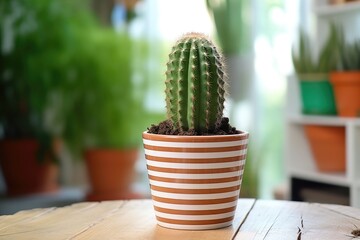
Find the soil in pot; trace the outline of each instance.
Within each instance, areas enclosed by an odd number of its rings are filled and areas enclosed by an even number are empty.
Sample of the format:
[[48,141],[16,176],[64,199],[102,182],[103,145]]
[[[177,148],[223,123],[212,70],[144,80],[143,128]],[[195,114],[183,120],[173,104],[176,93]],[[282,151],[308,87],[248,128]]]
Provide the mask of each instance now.
[[[172,121],[166,120],[157,125],[153,125],[148,129],[148,133],[156,134],[169,135],[181,135],[196,136],[200,134],[193,130],[191,130],[180,132],[177,130],[173,130],[173,126],[171,122]],[[219,123],[216,126],[213,132],[209,132],[208,134],[201,134],[204,135],[226,135],[237,134],[238,132],[236,129],[229,124],[229,119],[225,117],[223,117]]]
[[334,88],[336,103],[338,111],[338,115],[344,117],[360,117],[360,72],[334,72],[330,75],[331,82]]
[[[58,190],[58,165],[49,159],[45,159],[43,163],[37,158],[38,154],[39,145],[37,141],[33,139],[27,139],[25,140],[8,140],[0,141],[0,162],[7,188],[7,195],[12,196],[16,196],[27,195],[37,193],[53,192]],[[60,149],[56,149],[57,153]]]
[[346,160],[345,131],[345,127],[335,127],[312,125],[304,125],[306,135],[310,144],[311,150],[318,170],[322,172],[344,172],[346,168]]
[[116,200],[121,199],[129,199],[140,198],[141,196],[131,191],[131,185],[133,181],[135,171],[134,169],[138,154],[137,149],[122,150],[118,149],[90,149],[84,152],[91,189],[87,197],[88,201]]

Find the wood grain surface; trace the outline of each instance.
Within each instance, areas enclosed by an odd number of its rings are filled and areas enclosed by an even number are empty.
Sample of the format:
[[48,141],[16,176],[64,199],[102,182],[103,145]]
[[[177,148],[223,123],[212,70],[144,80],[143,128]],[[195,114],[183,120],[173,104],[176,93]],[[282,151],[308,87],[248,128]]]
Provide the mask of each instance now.
[[171,240],[178,239],[196,239],[213,240],[231,239],[242,240],[253,239],[286,240],[290,239],[299,240],[309,239],[313,240],[320,239],[358,239],[353,235],[360,226],[360,209],[337,205],[280,201],[245,199],[239,199],[233,226],[216,230],[200,231],[184,231],[167,229],[157,225],[151,200],[115,201],[80,203],[60,208],[37,209],[19,212],[13,215],[0,216],[0,239],[134,239],[138,240],[147,239]]

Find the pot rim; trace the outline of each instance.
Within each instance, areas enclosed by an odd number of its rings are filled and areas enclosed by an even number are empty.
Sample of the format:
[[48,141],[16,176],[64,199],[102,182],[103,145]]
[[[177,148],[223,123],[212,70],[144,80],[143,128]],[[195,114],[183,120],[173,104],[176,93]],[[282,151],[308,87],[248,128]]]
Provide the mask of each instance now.
[[239,130],[237,134],[221,135],[198,135],[194,136],[184,135],[170,135],[158,134],[150,133],[149,134],[147,130],[142,133],[142,134],[143,139],[153,140],[157,140],[178,141],[191,141],[195,142],[199,141],[204,142],[208,141],[211,142],[230,141],[234,141],[248,139],[249,137],[249,133],[245,131],[240,131]]

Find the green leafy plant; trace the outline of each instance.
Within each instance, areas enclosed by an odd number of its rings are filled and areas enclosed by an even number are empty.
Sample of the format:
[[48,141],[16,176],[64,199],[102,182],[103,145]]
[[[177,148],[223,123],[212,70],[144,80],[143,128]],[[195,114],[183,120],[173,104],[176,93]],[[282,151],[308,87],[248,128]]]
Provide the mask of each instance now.
[[67,114],[58,117],[63,124],[63,137],[72,151],[79,156],[84,148],[133,148],[138,146],[141,142],[140,134],[148,123],[148,116],[143,106],[143,100],[145,93],[145,85],[134,81],[134,73],[142,74],[142,69],[135,68],[133,50],[135,46],[140,48],[137,57],[144,58],[147,50],[145,42],[136,42],[124,33],[120,34],[112,30],[100,29],[94,29],[83,36],[78,36],[83,38],[83,44],[78,46],[77,53],[72,60],[73,71],[72,77],[63,93],[62,112]]
[[212,16],[213,17],[217,32],[218,40],[224,54],[235,54],[240,52],[249,51],[251,48],[251,29],[250,25],[249,10],[251,2],[247,0],[206,0],[208,9]]
[[191,33],[183,36],[174,46],[169,56],[169,62],[167,63],[166,82],[166,95],[167,115],[173,125],[174,129],[179,129],[180,132],[186,131],[192,129],[199,133],[206,133],[214,131],[216,125],[222,118],[224,106],[225,82],[225,77],[223,58],[211,41],[201,34]]
[[51,128],[47,127],[45,119],[52,94],[63,87],[67,72],[65,71],[74,40],[73,35],[79,29],[83,29],[93,24],[92,19],[83,1],[76,1],[66,0],[62,1],[52,0],[43,1],[39,0],[30,0],[26,1],[16,0],[6,0],[0,2],[0,39],[1,43],[0,62],[0,128],[2,128],[2,137],[7,139],[36,138],[40,143],[40,154],[39,159],[43,159],[44,155],[51,151],[51,139],[54,134]]
[[302,30],[300,30],[299,39],[298,53],[296,54],[293,47],[292,53],[292,57],[293,63],[295,70],[298,74],[319,73],[327,73],[335,69],[336,67],[339,55],[338,52],[339,36],[338,31],[335,25],[331,25],[330,29],[330,33],[325,44],[321,50],[318,59],[314,58],[314,50],[313,46],[310,42],[308,35]]

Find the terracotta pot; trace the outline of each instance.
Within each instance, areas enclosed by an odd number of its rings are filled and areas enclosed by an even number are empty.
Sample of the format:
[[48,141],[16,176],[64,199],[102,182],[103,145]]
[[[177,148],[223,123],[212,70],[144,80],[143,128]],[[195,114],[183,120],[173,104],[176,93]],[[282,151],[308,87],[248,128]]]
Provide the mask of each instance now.
[[316,164],[318,170],[322,172],[345,172],[346,166],[346,158],[345,131],[345,127],[332,127],[326,126],[308,125],[304,126],[306,135],[309,141],[313,156],[315,160]]
[[3,172],[4,178],[7,188],[7,194],[10,196],[15,196],[32,194],[36,193],[53,192],[58,190],[58,166],[49,159],[45,159],[45,163],[40,163],[37,157],[37,152],[40,144],[34,139],[27,139],[25,140],[8,140],[0,141],[0,164]]
[[334,72],[330,74],[330,79],[334,89],[337,108],[339,116],[346,117],[360,117],[360,72]]
[[85,151],[85,157],[91,189],[87,197],[87,200],[92,201],[112,200],[121,199],[127,199],[138,198],[139,196],[132,193],[130,188],[134,177],[134,168],[138,154],[137,149],[124,150],[116,149],[90,149]]
[[228,226],[232,224],[239,196],[247,151],[248,133],[241,133],[234,135],[198,136],[175,136],[151,134],[144,132],[143,138],[152,198],[156,217],[159,225],[168,228],[194,230],[214,229]]

